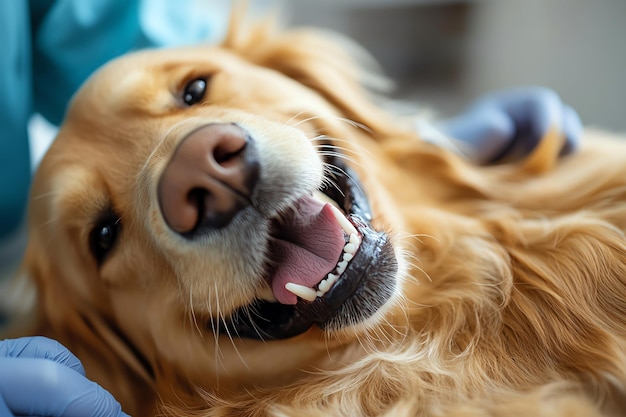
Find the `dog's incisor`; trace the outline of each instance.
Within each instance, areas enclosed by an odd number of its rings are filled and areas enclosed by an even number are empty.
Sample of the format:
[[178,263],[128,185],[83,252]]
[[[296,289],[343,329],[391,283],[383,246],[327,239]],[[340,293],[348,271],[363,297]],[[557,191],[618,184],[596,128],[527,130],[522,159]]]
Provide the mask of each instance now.
[[223,45],[139,52],[112,62],[92,77],[75,97],[60,132],[35,177],[30,208],[30,241],[23,268],[39,288],[36,332],[58,339],[83,360],[88,376],[110,390],[132,416],[170,415],[184,416],[568,416],[619,415],[624,409],[626,308],[626,144],[604,134],[587,132],[581,152],[559,159],[560,137],[554,129],[528,158],[518,163],[481,167],[423,141],[402,123],[373,105],[359,85],[356,68],[333,44],[310,32],[276,33],[234,26]]

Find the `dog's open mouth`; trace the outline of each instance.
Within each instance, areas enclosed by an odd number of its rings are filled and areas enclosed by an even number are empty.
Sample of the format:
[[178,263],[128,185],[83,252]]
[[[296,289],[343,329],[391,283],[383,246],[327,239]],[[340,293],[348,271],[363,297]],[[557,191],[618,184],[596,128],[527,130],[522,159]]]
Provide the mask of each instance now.
[[336,329],[360,322],[374,314],[393,295],[398,266],[392,246],[385,232],[377,232],[370,226],[371,214],[368,202],[358,181],[357,175],[338,158],[334,158],[331,162],[336,168],[334,183],[316,193],[298,200],[289,212],[274,221],[273,239],[270,244],[270,263],[266,278],[271,290],[252,303],[237,310],[227,320],[219,323],[223,330],[232,336],[267,340],[293,337],[316,325],[324,329]]

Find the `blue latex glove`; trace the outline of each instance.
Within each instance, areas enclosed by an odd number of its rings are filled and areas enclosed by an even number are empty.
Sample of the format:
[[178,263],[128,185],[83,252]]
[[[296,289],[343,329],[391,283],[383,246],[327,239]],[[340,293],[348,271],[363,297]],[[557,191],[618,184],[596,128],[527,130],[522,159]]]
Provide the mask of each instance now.
[[58,342],[44,337],[27,337],[0,341],[0,417],[29,416],[70,417],[128,417],[121,409],[120,404],[106,391],[94,382],[87,379],[82,364],[73,354]]
[[442,123],[438,128],[445,134],[461,141],[462,145],[467,145],[467,149],[463,148],[470,158],[480,163],[494,162],[503,159],[518,159],[529,154],[536,147],[540,140],[551,128],[564,135],[565,140],[561,155],[573,152],[579,147],[582,130],[582,125],[578,114],[569,106],[563,103],[557,94],[551,90],[538,87],[529,87],[497,92],[483,97],[475,102],[467,111],[456,117]]

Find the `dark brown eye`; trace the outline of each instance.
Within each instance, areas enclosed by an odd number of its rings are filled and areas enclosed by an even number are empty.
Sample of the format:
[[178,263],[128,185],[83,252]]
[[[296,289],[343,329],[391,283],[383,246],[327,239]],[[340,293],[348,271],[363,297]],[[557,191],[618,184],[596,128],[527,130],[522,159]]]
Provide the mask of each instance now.
[[108,253],[112,250],[116,243],[119,235],[120,223],[118,218],[109,217],[97,223],[90,233],[89,240],[90,249],[94,257],[99,265],[103,263]]
[[201,101],[204,96],[206,91],[207,83],[206,79],[199,79],[201,78],[190,81],[185,87],[183,94],[183,100],[186,104],[190,106],[195,104]]

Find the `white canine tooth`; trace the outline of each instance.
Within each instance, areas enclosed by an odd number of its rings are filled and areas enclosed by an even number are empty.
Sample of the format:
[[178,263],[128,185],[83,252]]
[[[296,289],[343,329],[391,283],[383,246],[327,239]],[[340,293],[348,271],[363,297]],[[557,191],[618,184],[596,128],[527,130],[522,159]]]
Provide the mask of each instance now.
[[348,253],[349,254],[354,254],[356,250],[356,245],[351,243],[347,243],[344,248],[344,252]]
[[354,246],[359,246],[360,242],[360,240],[359,236],[355,233],[350,235],[349,243],[356,245]]
[[344,215],[341,211],[332,205],[330,206],[335,217],[342,228],[347,235],[357,234],[357,230],[352,224]]
[[299,284],[289,282],[285,285],[285,289],[290,292],[299,297],[308,301],[314,301],[317,296],[316,290]]
[[338,274],[342,274],[345,270],[347,266],[347,262],[343,261],[342,261],[338,263],[337,266],[336,270]]
[[343,256],[343,261],[348,262],[352,260],[353,258],[353,254],[349,253],[345,253]]
[[316,296],[319,297],[321,297],[325,295],[326,292],[323,292],[319,290],[316,292]]
[[316,190],[312,193],[315,198],[323,203],[328,203],[335,207],[337,207],[337,203],[329,197],[321,192]]

